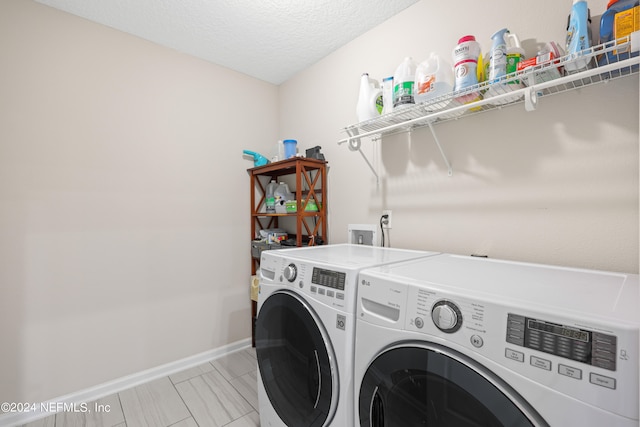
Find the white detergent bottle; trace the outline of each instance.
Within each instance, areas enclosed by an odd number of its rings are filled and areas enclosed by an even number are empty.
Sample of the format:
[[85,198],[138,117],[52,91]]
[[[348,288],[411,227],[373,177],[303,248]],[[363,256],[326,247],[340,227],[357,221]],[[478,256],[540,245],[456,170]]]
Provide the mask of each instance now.
[[492,45],[490,52],[489,67],[489,74],[488,81],[493,84],[499,81],[501,77],[506,76],[507,56],[507,47],[505,39],[505,34],[509,33],[508,29],[504,28],[491,35]]
[[292,200],[296,199],[290,191],[288,186],[285,182],[281,182],[275,187],[274,191],[275,213],[286,213],[286,201]]
[[368,73],[363,73],[361,76],[359,96],[356,111],[359,122],[370,120],[380,116],[382,109],[382,90],[379,86],[378,82],[374,79],[370,79]]
[[406,57],[403,61],[397,68],[395,72],[393,82],[394,82],[393,101],[394,109],[409,107],[415,105],[414,92],[414,81],[417,65],[411,57]]
[[272,180],[267,184],[265,197],[266,211],[268,213],[276,213],[275,204],[275,191],[277,187],[277,184],[275,180]]
[[451,102],[450,98],[435,102],[431,102],[436,98],[441,97],[452,92],[454,82],[453,69],[450,63],[439,56],[436,53],[432,52],[427,59],[418,65],[415,73],[414,96],[416,104],[421,103],[428,103],[425,107],[428,111],[434,111],[444,108]]

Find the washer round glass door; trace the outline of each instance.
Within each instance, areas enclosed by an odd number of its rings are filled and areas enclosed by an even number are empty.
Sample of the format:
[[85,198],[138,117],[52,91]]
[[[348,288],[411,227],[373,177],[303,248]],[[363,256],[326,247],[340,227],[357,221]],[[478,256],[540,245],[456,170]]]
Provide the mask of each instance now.
[[335,360],[334,353],[327,335],[313,311],[304,300],[294,294],[285,292],[276,292],[267,298],[261,306],[256,322],[255,342],[259,370],[265,390],[275,411],[286,425],[300,427],[320,427],[332,419],[337,404],[337,379],[333,374],[338,371],[332,366]]
[[448,348],[428,343],[413,343],[391,348],[379,355],[370,365],[362,381],[359,398],[360,427],[395,427],[418,426],[443,427],[549,427],[541,416],[509,386],[494,374],[469,358]]

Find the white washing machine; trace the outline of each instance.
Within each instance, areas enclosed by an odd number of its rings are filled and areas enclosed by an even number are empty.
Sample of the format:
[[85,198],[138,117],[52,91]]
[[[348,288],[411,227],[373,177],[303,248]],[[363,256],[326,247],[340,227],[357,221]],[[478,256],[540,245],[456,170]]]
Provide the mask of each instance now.
[[358,272],[363,268],[431,256],[435,253],[345,244],[265,251],[261,254],[260,284],[255,340],[259,371],[258,384],[259,412],[262,427],[286,426],[293,427],[350,426],[354,420],[353,399],[353,371],[355,314]]
[[446,255],[361,271],[359,281],[354,372],[356,413],[354,425],[395,427],[418,426],[443,427],[549,426],[554,427],[638,427],[640,294],[637,275],[632,275]]

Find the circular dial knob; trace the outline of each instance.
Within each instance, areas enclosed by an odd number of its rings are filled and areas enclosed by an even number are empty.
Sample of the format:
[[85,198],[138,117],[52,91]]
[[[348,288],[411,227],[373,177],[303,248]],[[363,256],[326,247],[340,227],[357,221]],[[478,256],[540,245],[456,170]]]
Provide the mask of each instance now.
[[297,275],[297,267],[292,263],[290,264],[284,268],[283,274],[285,278],[286,279],[290,282],[292,282],[296,279]]
[[447,333],[452,333],[458,330],[462,324],[462,315],[459,308],[451,301],[442,300],[435,304],[432,309],[432,319],[437,328]]

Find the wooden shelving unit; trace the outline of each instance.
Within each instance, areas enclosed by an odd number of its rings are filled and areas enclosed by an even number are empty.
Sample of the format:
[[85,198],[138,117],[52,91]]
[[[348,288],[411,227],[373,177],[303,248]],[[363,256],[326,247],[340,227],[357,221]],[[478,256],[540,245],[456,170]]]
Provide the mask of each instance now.
[[[295,230],[285,230],[291,234],[295,233],[296,246],[323,244],[327,244],[327,161],[297,157],[246,170],[250,175],[251,237],[252,241],[257,238],[261,229],[284,228],[281,223],[287,218],[293,218],[295,223]],[[294,187],[289,189],[294,193],[297,204],[297,211],[293,213],[266,213],[266,186],[272,180],[280,181],[287,176],[293,176],[295,180]],[[251,274],[255,275],[259,268],[259,258],[251,255]],[[257,303],[252,300],[252,319],[254,323],[257,313]],[[304,210],[313,201],[317,207],[317,211]],[[252,331],[252,338],[256,335]]]

